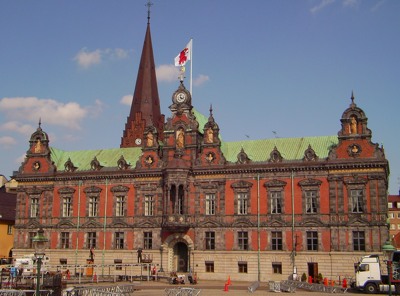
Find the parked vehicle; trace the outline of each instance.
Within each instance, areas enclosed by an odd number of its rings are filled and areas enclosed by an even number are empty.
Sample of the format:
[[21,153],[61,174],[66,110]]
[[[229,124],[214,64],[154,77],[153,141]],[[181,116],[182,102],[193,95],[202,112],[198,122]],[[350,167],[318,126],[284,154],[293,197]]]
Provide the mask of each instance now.
[[[388,292],[390,288],[394,292],[400,292],[400,251],[397,251],[392,254],[391,260],[387,260],[383,265],[381,263],[379,255],[369,255],[361,257],[361,260],[357,264],[355,272],[355,281],[352,286],[366,293],[371,294],[382,292]],[[389,279],[390,281],[390,287],[389,284]]]

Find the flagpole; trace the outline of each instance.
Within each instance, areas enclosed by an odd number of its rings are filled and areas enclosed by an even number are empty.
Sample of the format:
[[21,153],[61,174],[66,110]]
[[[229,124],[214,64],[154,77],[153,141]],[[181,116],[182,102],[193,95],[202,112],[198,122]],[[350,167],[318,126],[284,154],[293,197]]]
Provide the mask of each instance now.
[[190,39],[191,44],[190,59],[191,63],[190,64],[190,93],[193,98],[192,85],[192,81],[193,65],[193,58],[192,60],[193,54],[193,38]]

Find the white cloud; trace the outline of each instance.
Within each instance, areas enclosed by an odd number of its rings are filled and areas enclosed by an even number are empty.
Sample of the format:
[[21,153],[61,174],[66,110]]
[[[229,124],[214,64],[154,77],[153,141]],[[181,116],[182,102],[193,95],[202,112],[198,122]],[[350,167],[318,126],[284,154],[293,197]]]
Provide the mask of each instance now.
[[124,105],[129,105],[129,107],[132,103],[132,101],[133,95],[129,94],[131,95],[126,95],[121,98],[120,103]]
[[66,127],[74,129],[80,129],[80,123],[87,115],[88,111],[75,102],[62,103],[52,99],[41,99],[34,97],[16,97],[12,98],[4,98],[0,100],[0,112],[5,113],[6,117],[22,121],[38,122],[39,119],[48,124],[52,124]]
[[15,132],[25,135],[30,135],[35,128],[32,125],[28,124],[24,124],[20,122],[16,121],[10,121],[1,125],[0,128],[2,130],[8,131]]
[[78,65],[83,68],[86,69],[93,65],[100,64],[102,58],[101,51],[98,49],[94,51],[90,52],[85,48],[82,48],[77,54],[74,58],[75,61],[77,61]]
[[104,105],[102,101],[98,99],[96,99],[95,102],[96,103],[92,106],[85,107],[85,109],[89,115],[93,117],[97,117],[98,115],[102,113]]
[[179,68],[180,67],[176,67],[173,65],[160,65],[156,70],[157,80],[160,81],[169,82],[178,81],[179,73],[180,73]]
[[321,2],[317,5],[311,8],[310,11],[313,14],[315,14],[329,5],[333,4],[336,1],[334,0],[321,0]]
[[194,79],[193,84],[195,86],[199,86],[203,84],[208,81],[209,81],[209,76],[201,74],[199,76]]
[[17,143],[15,139],[9,136],[2,136],[4,137],[0,137],[0,145],[5,148],[10,148],[10,147],[15,145]]
[[103,60],[118,59],[116,60],[125,59],[129,57],[129,51],[120,48],[112,49],[97,49],[89,52],[86,48],[82,48],[75,56],[74,59],[81,68],[87,69],[92,66],[99,64],[103,62]]
[[371,12],[375,12],[376,11],[382,6],[385,4],[386,0],[380,0],[382,1],[378,1],[371,9]]

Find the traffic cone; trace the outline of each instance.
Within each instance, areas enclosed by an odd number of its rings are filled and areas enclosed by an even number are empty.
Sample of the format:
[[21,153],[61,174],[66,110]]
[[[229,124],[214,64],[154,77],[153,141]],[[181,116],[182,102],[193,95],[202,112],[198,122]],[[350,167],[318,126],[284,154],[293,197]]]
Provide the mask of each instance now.
[[346,278],[344,278],[342,283],[342,287],[345,288],[347,288],[347,282]]
[[227,281],[224,286],[224,291],[227,292],[229,291],[229,286]]
[[228,286],[231,285],[231,280],[229,275],[227,281]]
[[328,279],[326,278],[324,278],[323,282],[324,286],[328,286]]

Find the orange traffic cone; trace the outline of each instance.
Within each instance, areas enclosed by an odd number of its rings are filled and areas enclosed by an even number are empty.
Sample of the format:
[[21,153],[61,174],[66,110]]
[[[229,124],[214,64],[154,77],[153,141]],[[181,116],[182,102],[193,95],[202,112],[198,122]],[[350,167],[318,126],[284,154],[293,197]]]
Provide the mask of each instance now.
[[228,276],[227,283],[229,285],[231,285],[231,281],[230,276]]
[[227,281],[224,286],[224,291],[227,292],[229,291],[229,286]]

